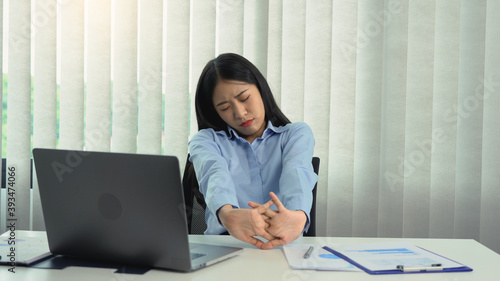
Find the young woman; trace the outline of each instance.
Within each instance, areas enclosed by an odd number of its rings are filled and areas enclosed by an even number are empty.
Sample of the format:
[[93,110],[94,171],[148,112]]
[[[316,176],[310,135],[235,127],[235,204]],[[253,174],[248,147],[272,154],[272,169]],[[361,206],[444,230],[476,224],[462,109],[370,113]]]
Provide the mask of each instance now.
[[[314,147],[314,137],[309,126],[301,122],[291,123],[277,106],[266,80],[257,68],[244,57],[234,54],[223,54],[207,63],[199,79],[195,99],[197,119],[199,130],[189,142],[190,160],[193,164],[200,188],[207,204],[206,217],[207,229],[205,234],[221,234],[226,232],[239,239],[263,249],[268,249],[291,242],[300,236],[309,227],[309,214],[312,203],[312,190],[318,178],[314,172],[311,163]],[[253,236],[261,236],[269,241],[265,242]]]

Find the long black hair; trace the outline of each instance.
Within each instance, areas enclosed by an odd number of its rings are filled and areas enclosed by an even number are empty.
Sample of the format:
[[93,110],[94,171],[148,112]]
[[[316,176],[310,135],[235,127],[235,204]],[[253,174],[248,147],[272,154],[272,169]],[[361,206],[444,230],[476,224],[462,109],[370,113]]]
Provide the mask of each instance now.
[[283,126],[291,122],[281,111],[275,101],[269,86],[266,80],[259,70],[249,61],[245,58],[239,55],[230,53],[220,55],[216,58],[208,62],[201,74],[198,83],[195,98],[196,113],[198,126],[199,130],[208,128],[212,128],[216,131],[223,130],[228,132],[226,123],[221,119],[213,105],[212,99],[215,87],[220,80],[234,80],[256,85],[261,95],[264,104],[266,121],[270,121],[275,126]]

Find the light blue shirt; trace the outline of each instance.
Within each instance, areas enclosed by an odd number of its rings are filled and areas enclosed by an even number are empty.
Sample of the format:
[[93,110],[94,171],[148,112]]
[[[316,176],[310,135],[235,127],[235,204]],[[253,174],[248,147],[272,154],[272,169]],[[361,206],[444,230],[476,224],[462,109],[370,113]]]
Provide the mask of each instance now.
[[229,127],[229,135],[224,131],[215,131],[211,129],[203,129],[196,133],[189,143],[190,159],[194,166],[201,192],[204,196],[207,206],[205,218],[207,223],[205,234],[220,234],[227,231],[221,224],[216,215],[217,210],[227,204],[240,208],[250,208],[247,203],[251,201],[262,204],[270,200],[269,192],[273,191],[287,209],[305,211],[309,223],[309,215],[312,204],[312,190],[319,177],[313,171],[312,162],[315,142],[312,131],[306,123],[301,122],[293,123],[280,127],[275,127],[268,121],[268,126],[261,137],[256,139],[251,143],[239,136],[235,130]]

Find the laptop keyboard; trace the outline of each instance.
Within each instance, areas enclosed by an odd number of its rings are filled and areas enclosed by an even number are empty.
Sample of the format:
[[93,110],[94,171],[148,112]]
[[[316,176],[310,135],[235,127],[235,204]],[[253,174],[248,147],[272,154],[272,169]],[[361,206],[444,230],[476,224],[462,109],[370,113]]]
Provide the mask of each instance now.
[[206,255],[206,254],[199,253],[195,253],[191,252],[191,260],[193,260]]

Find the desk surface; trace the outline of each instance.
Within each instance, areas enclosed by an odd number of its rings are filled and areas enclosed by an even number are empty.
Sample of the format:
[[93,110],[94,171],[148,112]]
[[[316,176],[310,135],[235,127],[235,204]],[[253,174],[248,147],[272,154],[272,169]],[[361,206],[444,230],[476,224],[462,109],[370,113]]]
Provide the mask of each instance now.
[[[181,273],[162,270],[151,270],[143,275],[124,274],[114,273],[114,269],[71,267],[61,270],[31,268],[16,266],[16,273],[9,272],[7,266],[0,266],[0,280],[15,281],[19,280],[56,281],[77,280],[116,281],[147,280],[151,281],[158,280],[268,280],[348,280],[352,281],[361,280],[437,280],[444,281],[479,280],[483,281],[492,280],[497,280],[500,275],[500,255],[482,245],[474,240],[464,239],[408,239],[386,238],[344,238],[306,237],[300,238],[292,243],[316,244],[355,243],[389,241],[407,241],[454,260],[473,268],[474,272],[446,273],[405,274],[396,275],[372,276],[364,272],[344,272],[301,270],[293,270],[289,267],[283,252],[281,248],[269,250],[261,250],[229,236],[208,236],[199,235],[190,237],[191,242],[241,247],[245,248],[241,255],[192,273]],[[42,232],[33,232],[37,235],[46,235]]]

